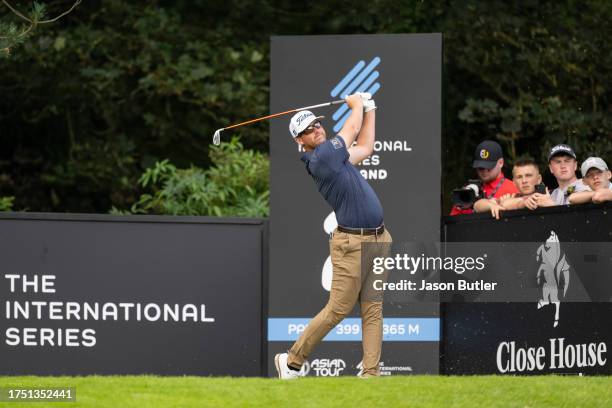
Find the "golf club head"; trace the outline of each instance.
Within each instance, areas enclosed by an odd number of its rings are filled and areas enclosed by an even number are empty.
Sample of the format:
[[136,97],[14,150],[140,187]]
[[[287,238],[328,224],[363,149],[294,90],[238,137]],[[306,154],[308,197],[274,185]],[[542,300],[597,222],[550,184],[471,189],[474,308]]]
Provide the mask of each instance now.
[[220,135],[223,128],[216,130],[213,137],[213,144],[215,145],[219,145],[220,143]]

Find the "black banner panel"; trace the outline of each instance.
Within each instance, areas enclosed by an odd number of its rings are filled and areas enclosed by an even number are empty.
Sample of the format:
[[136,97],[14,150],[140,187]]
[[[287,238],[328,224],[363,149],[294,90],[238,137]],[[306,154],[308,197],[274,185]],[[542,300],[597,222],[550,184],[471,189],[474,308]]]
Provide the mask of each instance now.
[[120,217],[93,215],[72,215],[1,214],[0,219],[0,258],[2,262],[0,281],[0,375],[158,374],[163,375],[262,375],[262,277],[265,242],[263,220],[229,220],[201,217]]
[[609,320],[612,315],[612,303],[572,303],[562,304],[560,324],[554,328],[555,310],[554,304],[539,309],[536,302],[531,303],[484,303],[447,305],[444,318],[444,349],[442,357],[443,370],[444,374],[549,374],[611,374],[612,342],[612,327]]
[[[339,99],[358,91],[371,93],[378,107],[376,114],[376,140],[372,156],[358,165],[359,171],[378,194],[384,210],[384,221],[395,242],[439,242],[439,197],[441,173],[441,112],[442,34],[401,35],[368,35],[271,37],[271,91],[270,112],[277,112]],[[331,285],[332,269],[329,253],[329,234],[338,226],[335,214],[319,193],[300,158],[302,153],[289,132],[289,116],[272,120],[270,126],[271,169],[270,269],[269,279],[268,367],[273,367],[274,354],[287,348],[299,335],[294,329],[304,326],[327,302]],[[384,341],[382,361],[395,367],[412,367],[414,373],[437,373],[439,330],[439,304],[435,303],[406,306],[387,301],[384,307],[385,329],[390,331]],[[353,365],[361,352],[360,318],[356,308],[349,321],[357,327],[347,332],[340,325],[323,341],[320,350],[335,350],[330,354],[317,349],[311,359],[343,359],[347,365]],[[328,138],[336,136],[350,113],[346,103],[313,110],[313,114],[327,116],[322,121]],[[341,375],[357,374],[355,370],[346,368]],[[418,329],[408,334],[409,327]]]
[[[609,265],[612,260],[611,241],[612,222],[609,216],[612,204],[537,209],[536,213],[525,210],[505,213],[503,219],[495,221],[488,214],[446,218],[444,234],[449,242],[542,242],[541,246],[529,256],[538,262],[538,268],[527,271],[535,286],[538,276],[546,282],[539,290],[526,292],[534,294],[531,301],[500,303],[447,303],[443,305],[442,372],[448,374],[574,374],[612,374],[611,350],[612,344],[612,290]],[[513,274],[517,282],[525,279],[521,270],[507,268],[507,274]]]

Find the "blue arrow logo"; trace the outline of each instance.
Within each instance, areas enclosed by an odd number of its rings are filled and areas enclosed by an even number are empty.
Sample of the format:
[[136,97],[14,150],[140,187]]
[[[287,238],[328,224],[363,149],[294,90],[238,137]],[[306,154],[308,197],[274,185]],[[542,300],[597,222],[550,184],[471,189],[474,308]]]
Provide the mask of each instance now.
[[[379,72],[375,68],[379,65],[381,61],[380,57],[375,57],[366,65],[365,61],[361,60],[340,80],[330,93],[332,97],[336,97],[345,98],[346,96],[356,92],[367,92],[373,95],[381,88],[380,82],[376,82],[379,76]],[[336,133],[341,129],[350,114],[350,110],[345,102],[333,113],[332,118],[335,122],[333,129]]]

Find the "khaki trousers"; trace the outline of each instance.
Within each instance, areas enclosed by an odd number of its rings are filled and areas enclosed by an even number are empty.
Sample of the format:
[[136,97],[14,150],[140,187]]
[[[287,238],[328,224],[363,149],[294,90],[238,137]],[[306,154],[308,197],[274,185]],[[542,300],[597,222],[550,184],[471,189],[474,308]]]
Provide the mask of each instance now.
[[[310,322],[304,331],[289,351],[288,365],[296,368],[301,367],[312,351],[327,334],[351,312],[357,300],[360,300],[362,325],[363,367],[363,375],[379,376],[379,366],[382,344],[383,317],[382,313],[383,303],[382,291],[373,290],[373,282],[378,279],[386,280],[386,274],[377,275],[372,272],[371,259],[375,256],[388,256],[389,249],[392,238],[386,228],[383,234],[376,236],[372,235],[364,236],[335,231],[330,241],[330,251],[333,268],[332,286],[328,303]],[[364,261],[371,266],[361,271],[362,255]],[[362,254],[362,247],[363,243],[379,243],[379,244],[364,245]]]

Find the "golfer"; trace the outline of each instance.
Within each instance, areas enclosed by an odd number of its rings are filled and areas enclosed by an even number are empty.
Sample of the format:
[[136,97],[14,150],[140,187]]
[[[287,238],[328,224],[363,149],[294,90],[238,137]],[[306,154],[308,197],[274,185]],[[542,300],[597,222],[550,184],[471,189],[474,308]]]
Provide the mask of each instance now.
[[328,303],[310,322],[288,353],[276,354],[275,365],[280,379],[293,379],[298,377],[301,366],[321,340],[350,313],[359,298],[361,309],[363,353],[363,370],[359,376],[366,377],[378,376],[382,342],[382,293],[371,288],[374,277],[370,268],[361,269],[362,244],[372,242],[389,243],[393,240],[383,224],[383,210],[376,193],[361,175],[355,165],[372,154],[375,138],[375,103],[368,94],[357,93],[346,98],[346,102],[352,111],[338,135],[328,140],[320,120],[324,117],[317,117],[309,111],[300,111],[291,118],[289,127],[292,137],[305,151],[301,158],[316,184],[319,191],[334,210],[339,225],[332,235],[330,242],[330,250],[333,269],[332,285]]

